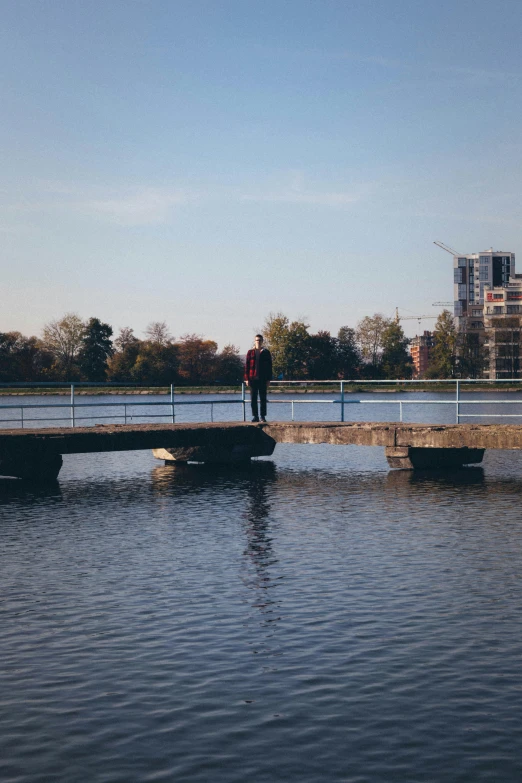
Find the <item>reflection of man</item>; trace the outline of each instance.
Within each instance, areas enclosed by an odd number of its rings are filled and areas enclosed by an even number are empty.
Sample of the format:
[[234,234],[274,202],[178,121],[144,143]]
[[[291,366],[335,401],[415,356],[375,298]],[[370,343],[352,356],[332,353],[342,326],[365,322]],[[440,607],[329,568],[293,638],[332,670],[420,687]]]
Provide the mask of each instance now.
[[250,388],[251,396],[252,422],[259,422],[258,397],[259,395],[260,405],[261,421],[266,423],[267,403],[267,388],[272,378],[272,360],[271,355],[268,349],[263,347],[263,336],[259,334],[255,337],[254,348],[249,350],[246,357],[244,379]]

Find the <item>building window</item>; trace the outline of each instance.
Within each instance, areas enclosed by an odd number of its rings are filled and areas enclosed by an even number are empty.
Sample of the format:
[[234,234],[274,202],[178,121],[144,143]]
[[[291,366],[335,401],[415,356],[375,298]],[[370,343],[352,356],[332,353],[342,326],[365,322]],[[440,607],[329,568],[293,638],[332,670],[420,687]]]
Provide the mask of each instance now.
[[485,267],[481,268],[479,274],[479,280],[488,280],[489,278],[489,267]]
[[493,311],[494,314],[502,314],[502,312],[503,308],[500,306],[494,306]]
[[468,259],[459,257],[458,260],[458,267],[466,267],[467,265],[467,260]]
[[490,256],[480,256],[479,258],[479,262],[481,266],[485,265],[489,263],[491,258]]

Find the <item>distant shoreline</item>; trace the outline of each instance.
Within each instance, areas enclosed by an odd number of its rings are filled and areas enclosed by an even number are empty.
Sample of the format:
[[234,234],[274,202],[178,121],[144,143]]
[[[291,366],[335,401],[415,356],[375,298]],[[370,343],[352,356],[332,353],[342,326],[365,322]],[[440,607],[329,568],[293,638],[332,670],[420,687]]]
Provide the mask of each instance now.
[[[161,396],[170,395],[170,388],[164,387],[141,389],[117,388],[105,389],[95,388],[91,389],[81,388],[75,388],[75,396]],[[444,392],[455,392],[455,385],[440,386],[431,385],[427,387],[413,388],[409,387],[387,388],[377,388],[362,385],[357,388],[345,388],[345,395],[362,394],[398,394]],[[38,388],[30,389],[15,389],[0,388],[0,396],[55,396],[70,397],[70,387],[61,389]],[[175,398],[184,395],[240,395],[241,391],[236,387],[223,388],[203,387],[199,388],[183,387],[174,387]],[[496,393],[501,392],[522,393],[522,384],[517,387],[506,385],[497,386],[473,384],[471,388],[466,388],[466,382],[461,380],[460,393]],[[308,388],[285,388],[271,387],[269,391],[270,395],[279,394],[291,394],[295,395],[312,394],[340,394],[340,387]]]

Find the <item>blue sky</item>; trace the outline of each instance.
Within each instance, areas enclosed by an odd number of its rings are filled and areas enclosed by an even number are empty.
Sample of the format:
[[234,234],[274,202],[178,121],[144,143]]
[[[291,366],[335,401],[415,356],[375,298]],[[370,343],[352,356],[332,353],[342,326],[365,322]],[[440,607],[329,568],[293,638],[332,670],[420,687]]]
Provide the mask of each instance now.
[[[2,0],[0,35],[0,208],[2,291],[0,330],[39,334],[45,322],[71,311],[108,321],[115,329],[130,324],[140,337],[149,321],[166,320],[175,336],[193,332],[246,349],[270,311],[308,319],[312,330],[336,330],[374,312],[437,315],[432,302],[452,299],[452,257],[432,244],[438,239],[465,253],[492,247],[520,253],[518,268],[522,273],[522,167],[522,73],[521,64],[522,4],[517,0],[414,0],[262,0],[168,2],[161,0]],[[418,332],[417,321],[403,322],[408,335]]]

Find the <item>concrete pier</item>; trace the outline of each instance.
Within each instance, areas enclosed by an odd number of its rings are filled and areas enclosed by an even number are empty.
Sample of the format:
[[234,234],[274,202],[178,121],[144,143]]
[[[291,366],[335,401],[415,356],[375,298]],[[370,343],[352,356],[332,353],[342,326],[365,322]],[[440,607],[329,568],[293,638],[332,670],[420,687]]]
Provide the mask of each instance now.
[[394,468],[416,469],[445,468],[480,462],[486,448],[522,450],[522,425],[471,424],[437,425],[357,422],[278,422],[266,424],[233,423],[106,425],[91,427],[0,430],[0,475],[39,481],[56,480],[65,454],[105,452],[152,449],[156,457],[172,464],[189,461],[218,462],[241,462],[257,456],[270,456],[277,443],[383,446],[390,466]]

